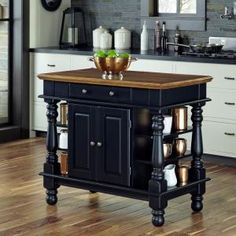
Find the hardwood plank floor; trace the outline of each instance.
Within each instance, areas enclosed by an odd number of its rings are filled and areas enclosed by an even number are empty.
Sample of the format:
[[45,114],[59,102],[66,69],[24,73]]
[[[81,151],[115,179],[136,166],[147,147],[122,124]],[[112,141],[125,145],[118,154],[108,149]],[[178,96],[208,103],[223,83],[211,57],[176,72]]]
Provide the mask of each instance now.
[[160,228],[152,227],[150,210],[147,202],[135,200],[99,193],[91,194],[87,191],[73,188],[64,187],[60,187],[58,196],[59,200],[57,206],[48,206],[45,202],[45,191],[42,186],[42,177],[38,176],[45,158],[45,141],[42,137],[33,139],[14,142],[0,145],[0,236],[25,235],[76,235],[107,236],[126,235],[132,236],[143,235],[151,236],[155,235],[182,236],[188,235],[191,236],[203,236],[207,235],[212,236],[223,235],[236,236],[236,186],[235,182],[236,174],[236,168],[217,165],[210,163],[206,163],[208,176],[213,180],[207,183],[207,191],[204,202],[204,209],[201,213],[193,214],[190,207],[189,194],[171,201],[166,211],[166,224]]

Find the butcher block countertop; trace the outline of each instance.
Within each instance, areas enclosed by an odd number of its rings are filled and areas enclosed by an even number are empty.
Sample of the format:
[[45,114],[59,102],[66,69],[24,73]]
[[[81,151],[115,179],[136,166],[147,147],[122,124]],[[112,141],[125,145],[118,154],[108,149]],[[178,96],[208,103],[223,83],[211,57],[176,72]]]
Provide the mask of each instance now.
[[159,73],[147,72],[127,71],[124,73],[124,77],[122,80],[116,79],[102,79],[102,73],[96,69],[90,68],[91,69],[86,69],[60,72],[46,73],[38,75],[39,79],[50,81],[65,82],[72,83],[85,84],[98,85],[118,87],[139,88],[146,89],[169,89],[174,88],[185,87],[199,84],[203,84],[211,81],[212,77],[208,76],[198,75],[185,75],[181,74]]

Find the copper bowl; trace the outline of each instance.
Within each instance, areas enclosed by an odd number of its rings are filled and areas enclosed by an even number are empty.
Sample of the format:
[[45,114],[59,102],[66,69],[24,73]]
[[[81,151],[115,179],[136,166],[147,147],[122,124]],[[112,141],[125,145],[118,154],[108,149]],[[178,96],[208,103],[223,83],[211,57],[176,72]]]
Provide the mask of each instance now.
[[90,61],[93,61],[97,69],[103,72],[103,76],[102,76],[104,79],[107,78],[111,79],[116,76],[118,76],[121,80],[123,77],[123,72],[127,70],[129,67],[132,61],[136,61],[136,59],[131,57],[125,58],[118,57],[114,58],[110,58],[108,57],[104,58],[98,57],[94,57],[90,58]]

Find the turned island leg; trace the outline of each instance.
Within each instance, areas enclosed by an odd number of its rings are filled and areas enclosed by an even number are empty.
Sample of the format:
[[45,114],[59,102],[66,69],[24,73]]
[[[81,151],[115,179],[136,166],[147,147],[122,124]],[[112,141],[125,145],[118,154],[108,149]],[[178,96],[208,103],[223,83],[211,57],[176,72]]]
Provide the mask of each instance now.
[[[193,157],[193,159],[191,163],[191,168],[189,173],[190,177],[190,181],[197,181],[205,178],[206,176],[206,172],[204,168],[202,160],[203,150],[202,131],[201,127],[202,127],[203,116],[202,114],[203,112],[202,107],[206,104],[202,103],[198,103],[194,105],[193,104],[192,112],[193,132],[192,137],[192,141],[191,150]],[[191,206],[193,211],[197,212],[202,210],[203,206],[203,195],[205,192],[205,183],[203,183],[198,185],[196,191],[192,193],[192,204]]]
[[[48,126],[46,142],[47,150],[48,153],[46,159],[46,163],[44,163],[44,173],[60,175],[60,166],[58,162],[57,150],[58,146],[57,129],[56,123],[58,114],[57,110],[58,106],[57,107],[58,100],[50,99],[45,99],[45,101],[48,105],[47,106],[47,112]],[[53,177],[48,177],[44,176],[44,186],[46,189],[46,200],[49,205],[53,205],[57,203],[57,188],[59,188],[59,185],[58,185]]]
[[162,226],[164,223],[164,210],[167,206],[167,200],[160,196],[161,193],[166,191],[167,189],[167,183],[164,177],[163,167],[164,163],[163,146],[163,136],[164,122],[164,118],[161,110],[159,110],[157,115],[153,115],[153,123],[152,127],[153,129],[153,141],[152,158],[153,170],[150,181],[149,182],[149,205],[152,209],[152,214],[153,216],[152,221],[153,225],[158,226]]

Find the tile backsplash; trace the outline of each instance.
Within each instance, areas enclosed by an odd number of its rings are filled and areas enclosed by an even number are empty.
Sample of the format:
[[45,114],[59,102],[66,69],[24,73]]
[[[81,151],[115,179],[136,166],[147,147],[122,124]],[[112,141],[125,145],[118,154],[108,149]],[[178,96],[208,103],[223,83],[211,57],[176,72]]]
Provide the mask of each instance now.
[[[80,7],[85,11],[86,15],[86,22],[89,39],[90,44],[92,44],[92,36],[91,31],[101,25],[107,28],[112,32],[117,29],[123,26],[132,31],[132,48],[139,48],[140,44],[141,23],[140,14],[141,13],[140,6],[140,0],[72,0],[72,6]],[[220,15],[224,13],[224,7],[227,6],[232,8],[235,0],[207,0],[207,30],[202,32],[194,31],[181,31],[181,35],[187,37],[190,43],[196,43],[207,42],[209,36],[217,36],[236,37],[236,18],[231,20],[225,19],[221,20]],[[149,47],[153,49],[154,43],[154,34],[153,30],[150,30],[150,34]],[[175,31],[168,31],[169,41],[173,41]]]

